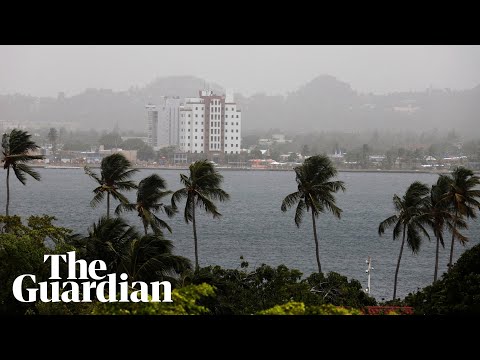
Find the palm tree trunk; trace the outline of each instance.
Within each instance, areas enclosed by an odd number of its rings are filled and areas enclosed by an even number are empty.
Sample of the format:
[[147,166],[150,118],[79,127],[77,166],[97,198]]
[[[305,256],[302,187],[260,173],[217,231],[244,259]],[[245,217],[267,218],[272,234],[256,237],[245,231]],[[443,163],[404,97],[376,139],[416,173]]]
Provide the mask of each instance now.
[[197,237],[196,227],[195,212],[195,203],[193,203],[192,206],[193,207],[192,214],[193,231],[194,235],[195,256],[195,272],[198,272],[199,268],[198,256]]
[[402,255],[405,241],[406,229],[406,225],[404,225],[403,233],[403,237],[402,241],[399,255],[397,265],[395,274],[394,287],[393,300],[397,299],[396,298],[397,282],[399,269]]
[[440,242],[439,237],[437,237],[436,250],[435,266],[434,277],[434,282],[437,281],[438,268],[439,254],[439,246]]
[[110,206],[110,194],[111,193],[107,192],[107,219],[109,218]]
[[10,167],[11,166],[7,167],[6,185],[7,194],[6,205],[6,215],[8,218],[9,214],[9,201],[10,197],[9,182],[9,177]]
[[457,222],[458,210],[456,210],[455,215],[454,225],[452,233],[452,237],[450,253],[450,257],[448,267],[449,271],[453,264],[453,256],[454,244],[454,240],[455,236],[454,236],[456,229]]
[[319,273],[322,273],[320,260],[319,255],[319,247],[317,235],[315,218],[314,213],[312,210],[312,215],[313,229],[315,242],[316,248],[316,257],[318,268]]
[[148,223],[147,225],[144,221],[143,223],[145,234],[146,235],[148,235],[147,230],[148,232]]

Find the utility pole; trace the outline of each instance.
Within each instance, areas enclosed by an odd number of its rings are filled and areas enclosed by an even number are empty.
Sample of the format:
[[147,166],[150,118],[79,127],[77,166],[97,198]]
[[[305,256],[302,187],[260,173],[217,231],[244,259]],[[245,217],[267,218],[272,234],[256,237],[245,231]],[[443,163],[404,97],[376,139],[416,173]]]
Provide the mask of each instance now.
[[367,274],[368,278],[367,287],[365,290],[366,293],[369,294],[371,293],[371,270],[375,270],[374,269],[372,266],[371,260],[370,255],[366,261],[367,265],[367,269],[365,271]]

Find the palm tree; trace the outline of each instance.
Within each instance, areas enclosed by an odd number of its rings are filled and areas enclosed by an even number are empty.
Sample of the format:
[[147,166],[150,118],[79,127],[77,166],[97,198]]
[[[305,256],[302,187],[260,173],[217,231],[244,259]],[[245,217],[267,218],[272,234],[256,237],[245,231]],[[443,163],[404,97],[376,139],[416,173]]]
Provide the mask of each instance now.
[[173,246],[171,241],[164,239],[161,233],[152,235],[142,236],[122,218],[108,218],[103,216],[89,229],[88,237],[73,236],[67,241],[78,249],[81,257],[89,262],[95,260],[103,260],[108,268],[100,275],[105,275],[109,273],[126,273],[129,277],[129,282],[138,281],[175,280],[175,276],[181,272],[190,269],[191,265],[188,259],[172,254]]
[[294,168],[296,175],[296,180],[299,190],[286,196],[282,203],[281,208],[283,212],[297,204],[294,220],[298,228],[304,216],[304,211],[311,211],[314,237],[316,248],[316,257],[319,273],[322,273],[319,252],[319,244],[318,240],[315,220],[319,215],[327,210],[333,213],[337,218],[341,217],[342,210],[336,206],[336,200],[333,194],[340,190],[345,191],[345,187],[343,181],[331,181],[337,174],[337,170],[327,156],[323,155],[318,155],[307,158],[302,165]]
[[115,153],[102,159],[101,166],[101,174],[100,178],[87,166],[85,166],[85,173],[95,180],[100,186],[96,187],[93,191],[95,195],[90,204],[93,207],[99,204],[104,198],[106,192],[107,196],[107,218],[109,218],[110,210],[110,196],[122,203],[126,204],[129,202],[124,195],[119,192],[122,191],[128,191],[132,189],[136,189],[137,185],[132,181],[128,180],[138,169],[128,169],[131,167],[131,163],[121,153]]
[[176,283],[178,279],[178,275],[188,270],[192,270],[190,260],[181,256],[172,254],[173,246],[172,241],[164,239],[161,233],[155,233],[136,238],[130,242],[123,252],[122,260],[118,272],[127,274],[130,282],[137,281],[151,282],[159,280],[161,281],[166,280],[172,283]]
[[81,252],[83,258],[89,262],[96,260],[102,260],[106,263],[107,267],[105,274],[116,272],[122,262],[124,254],[130,243],[139,238],[140,236],[134,227],[130,226],[123,218],[109,218],[103,215],[97,222],[92,225],[86,238],[73,240],[73,245],[80,249],[84,249]]
[[141,219],[144,227],[145,235],[147,235],[149,225],[155,232],[159,232],[161,228],[166,228],[171,233],[172,231],[169,225],[164,221],[156,216],[154,213],[160,210],[164,211],[168,217],[172,217],[176,213],[170,205],[164,205],[161,201],[164,197],[172,193],[171,191],[164,191],[166,188],[166,183],[163,178],[155,174],[153,174],[141,180],[138,186],[136,203],[119,204],[115,212],[117,215],[124,211],[137,211],[138,215]]
[[393,203],[397,214],[391,216],[380,223],[378,230],[380,236],[384,233],[387,228],[394,225],[393,236],[394,240],[398,238],[402,232],[403,236],[395,274],[393,300],[396,300],[396,295],[398,274],[404,246],[406,240],[409,248],[415,253],[419,251],[421,244],[421,232],[429,239],[431,239],[423,225],[427,222],[424,215],[429,201],[428,195],[430,190],[427,185],[416,181],[409,186],[405,194],[401,199],[396,193],[393,197]]
[[172,209],[177,209],[176,203],[183,198],[186,198],[184,217],[186,223],[192,222],[193,226],[193,230],[195,251],[195,271],[199,271],[198,252],[198,241],[196,229],[196,223],[195,210],[197,206],[203,207],[206,212],[216,218],[221,216],[216,206],[213,201],[216,200],[223,202],[229,199],[229,194],[219,187],[224,177],[216,170],[212,163],[206,160],[193,162],[189,167],[190,173],[188,177],[181,173],[180,180],[184,187],[174,192],[171,199]]
[[[436,240],[436,254],[435,259],[434,282],[438,279],[438,275],[439,247],[441,244],[444,249],[444,239],[443,235],[446,226],[459,239],[463,241],[467,241],[467,238],[458,232],[457,227],[466,228],[467,225],[463,219],[455,217],[451,210],[449,203],[443,200],[449,189],[449,178],[442,174],[438,179],[436,184],[432,186],[430,193],[430,198],[428,202],[425,214],[427,218],[427,223],[432,230]],[[456,222],[457,226],[454,228],[453,223]]]
[[455,219],[453,227],[449,262],[448,266],[449,270],[453,264],[453,257],[454,241],[456,237],[463,245],[468,240],[465,238],[457,237],[458,232],[456,230],[459,223],[459,219],[470,218],[476,218],[475,207],[480,209],[480,204],[477,200],[480,196],[480,189],[474,189],[480,185],[480,178],[474,175],[472,170],[462,167],[456,167],[449,177],[449,187],[448,192],[444,195],[444,200],[452,206],[455,213]]
[[29,161],[37,159],[44,159],[44,155],[31,155],[30,152],[35,151],[40,148],[35,142],[30,139],[31,135],[24,131],[18,129],[14,129],[8,134],[3,134],[2,139],[2,161],[7,172],[6,181],[7,194],[6,207],[6,216],[9,216],[10,191],[9,180],[10,168],[13,170],[18,180],[24,185],[26,185],[26,173],[35,179],[35,180],[40,181],[40,175],[25,163]]

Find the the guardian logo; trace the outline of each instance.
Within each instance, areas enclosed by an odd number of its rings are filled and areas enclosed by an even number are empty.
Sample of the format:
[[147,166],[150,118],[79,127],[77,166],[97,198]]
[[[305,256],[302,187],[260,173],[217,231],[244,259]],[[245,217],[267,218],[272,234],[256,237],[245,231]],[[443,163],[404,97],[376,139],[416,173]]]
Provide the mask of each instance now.
[[[32,274],[25,274],[17,277],[13,284],[13,293],[16,299],[21,302],[35,302],[39,300],[43,302],[92,302],[91,292],[95,291],[94,298],[101,302],[171,302],[171,283],[167,281],[160,282],[156,281],[149,284],[141,281],[136,281],[131,284],[132,288],[140,286],[129,294],[128,274],[122,273],[119,277],[122,282],[117,282],[117,274],[110,274],[101,276],[97,275],[97,271],[104,271],[108,269],[104,261],[98,260],[92,261],[89,265],[84,259],[76,260],[74,250],[63,255],[44,255],[44,263],[50,258],[51,262],[50,280],[63,280],[59,275],[60,260],[62,260],[68,264],[68,281],[48,281],[36,283],[36,276]],[[28,297],[24,298],[23,282],[29,277],[37,286],[25,289]],[[76,268],[78,263],[80,275],[77,279]],[[163,300],[160,299],[161,292],[159,287],[163,287]],[[81,282],[71,280],[91,280]],[[151,300],[147,295],[151,294]]]

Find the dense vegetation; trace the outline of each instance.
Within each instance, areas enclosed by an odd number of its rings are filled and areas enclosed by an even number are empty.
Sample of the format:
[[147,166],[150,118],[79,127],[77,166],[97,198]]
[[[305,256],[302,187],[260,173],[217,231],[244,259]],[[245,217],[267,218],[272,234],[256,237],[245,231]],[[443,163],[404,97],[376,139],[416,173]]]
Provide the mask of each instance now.
[[443,275],[442,279],[423,289],[406,297],[403,303],[414,308],[416,314],[425,314],[429,315],[444,314],[480,314],[480,244],[465,251],[456,263],[448,272]]
[[[173,244],[159,235],[142,235],[120,218],[108,219],[104,217],[92,226],[87,236],[72,235],[70,230],[52,225],[53,217],[29,217],[25,226],[18,217],[1,217],[0,221],[3,230],[8,222],[9,231],[0,233],[0,281],[3,285],[0,292],[0,312],[12,314],[36,313],[45,314],[169,314],[253,314],[294,301],[309,306],[332,305],[359,309],[376,304],[375,300],[363,292],[361,284],[356,280],[349,280],[344,276],[332,272],[325,275],[316,273],[304,279],[300,271],[282,266],[275,268],[265,265],[249,271],[247,262],[243,261],[240,269],[224,269],[217,266],[200,268],[197,272],[192,271],[190,261],[172,253]],[[110,303],[106,304],[95,302],[91,304],[73,303],[22,303],[13,298],[11,287],[16,276],[28,273],[36,274],[38,282],[47,280],[50,274],[50,267],[43,260],[43,255],[63,253],[76,250],[77,257],[90,261],[99,259],[105,261],[108,268],[103,273],[126,273],[130,282],[137,281],[169,280],[175,288],[172,296],[174,303],[132,304]],[[59,274],[65,279],[67,270],[64,265]],[[25,288],[32,285],[26,282]]]
[[216,289],[216,297],[207,299],[203,302],[214,314],[253,314],[273,307],[280,304],[285,304],[291,301],[301,302],[309,306],[328,304],[358,308],[377,304],[375,300],[363,292],[361,284],[356,280],[348,280],[345,276],[332,272],[325,274],[314,273],[306,278],[302,279],[302,273],[295,269],[290,269],[283,265],[274,268],[264,264],[257,268],[249,271],[247,262],[243,261],[240,269],[224,269],[218,266],[210,266],[202,269],[190,279],[186,279],[187,283],[192,283],[196,284],[207,283],[214,285]]

